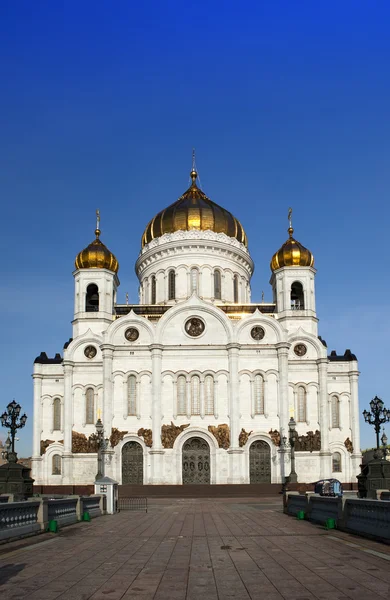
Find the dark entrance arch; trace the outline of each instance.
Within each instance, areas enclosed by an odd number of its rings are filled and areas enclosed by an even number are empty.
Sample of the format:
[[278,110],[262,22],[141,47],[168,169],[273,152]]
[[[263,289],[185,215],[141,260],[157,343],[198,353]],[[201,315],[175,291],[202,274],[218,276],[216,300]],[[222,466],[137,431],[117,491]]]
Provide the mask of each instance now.
[[265,483],[271,483],[271,457],[270,446],[265,441],[257,440],[252,443],[249,450],[250,466],[250,484]]
[[122,447],[122,484],[143,484],[143,447],[137,442],[133,441],[129,441]]
[[208,443],[200,437],[193,437],[186,441],[183,446],[182,455],[182,474],[183,484],[210,484],[210,448]]

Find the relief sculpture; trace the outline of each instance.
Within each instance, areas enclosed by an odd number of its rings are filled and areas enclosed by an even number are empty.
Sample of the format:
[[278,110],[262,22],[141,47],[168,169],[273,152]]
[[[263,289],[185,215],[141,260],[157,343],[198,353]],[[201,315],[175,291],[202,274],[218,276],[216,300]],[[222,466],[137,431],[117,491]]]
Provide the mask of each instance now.
[[116,428],[112,428],[111,434],[109,440],[110,438],[110,444],[113,449],[123,438],[128,432],[129,431],[121,431]]
[[321,448],[321,434],[319,430],[314,431],[316,432],[311,431],[307,432],[307,436],[301,435],[295,435],[295,451],[319,451]]
[[281,443],[281,437],[280,433],[276,429],[274,430],[270,429],[269,434],[274,445],[279,447]]
[[43,456],[41,455],[45,454],[46,450],[50,444],[54,443],[54,440],[50,440],[46,439],[47,440],[41,440],[40,445],[40,455]]
[[138,435],[139,436],[143,438],[146,446],[148,447],[152,447],[153,442],[152,437],[152,430],[150,429],[140,428],[137,433]]
[[162,425],[161,438],[162,444],[164,448],[173,448],[174,443],[179,434],[190,425],[188,424],[184,424],[180,426],[175,426],[171,420],[171,425]]
[[252,432],[252,429],[250,432],[246,432],[246,431],[243,427],[239,435],[239,446],[242,447],[247,443],[249,437]]
[[72,431],[72,453],[96,453],[98,449],[98,442],[97,435],[93,434],[88,438],[83,434],[79,433],[75,431]]
[[353,444],[349,437],[348,436],[344,443],[345,446],[348,452],[352,453],[353,451]]
[[213,425],[208,426],[208,430],[213,434],[217,441],[220,448],[228,449],[230,445],[230,430],[228,424],[223,424],[216,426],[211,426]]

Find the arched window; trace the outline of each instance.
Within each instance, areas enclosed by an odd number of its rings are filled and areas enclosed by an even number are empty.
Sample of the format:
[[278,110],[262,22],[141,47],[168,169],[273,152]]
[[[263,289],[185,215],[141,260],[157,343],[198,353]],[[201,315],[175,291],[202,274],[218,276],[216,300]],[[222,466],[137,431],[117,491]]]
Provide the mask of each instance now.
[[94,389],[89,387],[86,391],[86,424],[94,424],[95,418],[94,420],[95,415],[94,404]]
[[168,276],[168,299],[170,300],[174,300],[176,295],[175,288],[175,272],[174,270],[170,270]]
[[340,426],[340,416],[339,403],[339,399],[335,394],[331,399],[331,412],[332,424],[332,428],[339,428]]
[[180,375],[177,379],[177,415],[187,415],[186,396],[186,378],[184,375]]
[[156,277],[153,275],[151,279],[151,304],[156,304]]
[[214,379],[212,375],[206,375],[204,382],[204,387],[205,409],[205,415],[214,415]]
[[200,380],[198,376],[193,376],[191,379],[191,415],[200,415]]
[[99,295],[98,286],[95,284],[89,284],[86,291],[86,304],[85,308],[86,312],[95,312],[99,311]]
[[61,430],[61,401],[58,397],[53,400],[53,430]]
[[238,295],[239,297],[238,288],[239,279],[238,281],[238,275],[234,275],[233,284],[233,289],[234,303],[238,303],[239,301]]
[[258,373],[254,378],[254,405],[255,411],[254,409],[255,414],[259,415],[264,414],[264,382],[263,377]]
[[134,375],[130,375],[128,379],[127,389],[128,393],[128,415],[131,416],[135,416],[136,414],[136,393],[137,387],[136,376]]
[[291,287],[291,310],[304,310],[304,296],[303,287],[300,282],[294,282]]
[[199,292],[199,274],[198,269],[192,267],[191,272],[191,293],[195,293],[198,294]]
[[55,475],[61,475],[61,456],[57,454],[54,454],[52,458],[52,474]]
[[337,472],[338,473],[342,472],[342,469],[341,456],[340,452],[336,452],[332,454],[332,472],[335,473]]
[[221,273],[219,270],[215,270],[214,273],[214,298],[217,299],[221,299]]
[[297,392],[298,414],[298,422],[306,422],[306,391],[304,387],[303,386],[299,386]]

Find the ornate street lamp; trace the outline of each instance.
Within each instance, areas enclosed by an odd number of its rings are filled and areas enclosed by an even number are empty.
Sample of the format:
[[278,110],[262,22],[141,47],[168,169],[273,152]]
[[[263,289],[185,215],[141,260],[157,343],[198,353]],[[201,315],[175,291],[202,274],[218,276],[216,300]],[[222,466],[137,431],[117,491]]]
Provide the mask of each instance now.
[[104,476],[104,469],[102,452],[107,448],[109,440],[104,438],[104,426],[99,416],[95,425],[96,430],[98,453],[98,471],[95,479],[96,481],[100,479]]
[[387,451],[387,447],[388,439],[385,433],[385,431],[383,431],[383,433],[381,437],[381,440],[383,448],[383,456],[386,461]]
[[288,424],[289,430],[289,441],[290,449],[291,465],[291,469],[290,474],[288,479],[289,483],[297,483],[297,474],[295,470],[295,447],[296,427],[296,423],[293,417],[291,417]]
[[21,406],[14,400],[8,404],[5,412],[0,416],[1,423],[3,427],[7,427],[10,432],[11,438],[10,442],[11,450],[7,452],[7,458],[8,462],[17,462],[17,455],[15,452],[15,438],[17,430],[24,427],[28,418],[24,413],[20,418]]
[[375,396],[370,402],[371,412],[364,410],[363,414],[365,421],[369,424],[374,425],[375,430],[376,434],[376,458],[378,458],[380,445],[379,442],[379,436],[381,425],[385,423],[390,420],[390,410],[385,408],[383,401],[379,397]]

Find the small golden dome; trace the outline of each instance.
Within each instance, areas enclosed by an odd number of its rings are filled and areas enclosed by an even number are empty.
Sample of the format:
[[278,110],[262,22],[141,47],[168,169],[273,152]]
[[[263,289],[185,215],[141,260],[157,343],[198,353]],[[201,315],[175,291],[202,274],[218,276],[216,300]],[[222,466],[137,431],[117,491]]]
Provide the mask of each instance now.
[[141,243],[143,247],[154,239],[168,233],[172,233],[181,230],[187,231],[192,230],[199,230],[204,231],[209,230],[219,233],[224,233],[228,236],[235,238],[247,247],[247,237],[241,224],[231,213],[209,199],[197,185],[197,172],[193,166],[191,173],[192,184],[184,194],[175,202],[157,214],[148,224],[143,234]]
[[289,238],[275,254],[272,258],[270,265],[272,272],[283,267],[307,266],[314,267],[314,257],[312,253],[296,240],[293,237],[294,230],[291,225],[288,230]]
[[99,239],[101,231],[98,227],[95,231],[96,239],[77,255],[75,262],[76,269],[86,269],[90,268],[107,269],[117,274],[119,268],[119,264],[116,258],[104,244]]

